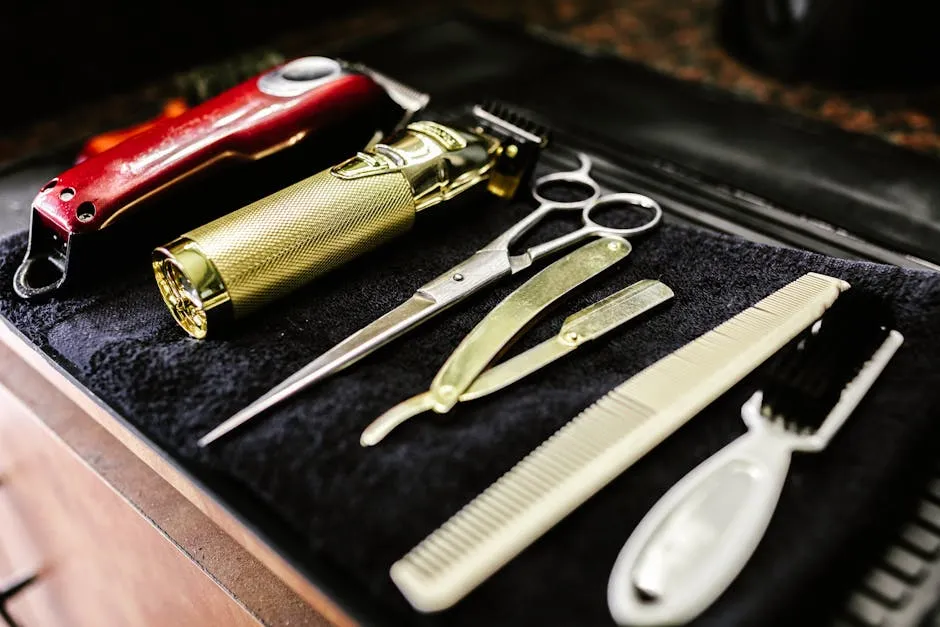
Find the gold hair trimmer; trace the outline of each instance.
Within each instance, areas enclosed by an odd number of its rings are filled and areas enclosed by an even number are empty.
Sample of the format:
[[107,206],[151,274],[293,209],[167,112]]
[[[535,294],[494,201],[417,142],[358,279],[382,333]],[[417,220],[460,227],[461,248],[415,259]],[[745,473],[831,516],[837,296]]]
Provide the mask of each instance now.
[[501,109],[496,111],[476,106],[469,126],[457,128],[431,121],[414,122],[367,151],[234,212],[187,233],[153,252],[153,268],[160,291],[175,320],[193,337],[203,339],[209,331],[244,316],[410,229],[417,213],[451,198],[482,181],[488,181],[488,190],[501,198],[512,197],[533,166],[539,149],[548,142],[544,133]]

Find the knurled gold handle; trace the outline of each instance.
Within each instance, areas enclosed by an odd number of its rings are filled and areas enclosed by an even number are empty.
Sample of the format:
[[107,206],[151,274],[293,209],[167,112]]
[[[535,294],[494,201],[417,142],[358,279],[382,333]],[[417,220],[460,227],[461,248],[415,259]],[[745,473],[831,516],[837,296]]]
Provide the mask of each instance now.
[[214,265],[227,291],[236,317],[242,316],[332,270],[410,229],[416,213],[411,186],[400,171],[392,171],[358,179],[342,180],[325,170],[291,186],[185,234],[183,238],[193,241]]
[[375,151],[361,154],[192,231],[153,251],[152,264],[157,285],[174,318],[192,337],[205,338],[210,327],[224,326],[226,320],[247,314],[410,229],[418,211],[445,201],[487,178],[500,145],[495,138],[426,121],[413,124],[376,147]]

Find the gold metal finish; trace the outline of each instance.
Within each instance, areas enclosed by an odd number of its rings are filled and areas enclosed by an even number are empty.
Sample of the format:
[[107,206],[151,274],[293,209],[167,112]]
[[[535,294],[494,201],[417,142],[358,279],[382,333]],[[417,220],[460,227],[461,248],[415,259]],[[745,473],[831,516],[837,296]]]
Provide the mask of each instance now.
[[363,431],[360,441],[364,446],[374,445],[393,429],[409,418],[430,409],[438,413],[445,413],[451,409],[496,356],[521,333],[526,326],[550,305],[578,286],[627,257],[632,249],[628,241],[618,237],[607,236],[593,240],[570,253],[539,272],[502,301],[469,333],[446,361],[433,380],[429,391],[402,402],[378,418]]
[[[449,199],[488,177],[501,144],[490,136],[460,131],[432,122],[416,122],[372,149],[190,232],[154,252],[154,271],[162,294],[175,319],[192,336],[203,339],[224,317],[242,317],[411,228],[416,212]],[[213,315],[211,309],[224,306],[228,316]],[[210,274],[214,279],[210,288],[203,285]]]
[[653,280],[642,280],[569,316],[556,336],[483,372],[460,397],[460,402],[476,399],[504,388],[551,363],[582,345],[635,318],[673,297],[673,291],[663,283]]
[[[504,388],[573,351],[579,346],[634,318],[674,296],[672,290],[667,286],[655,280],[642,280],[568,317],[558,335],[500,364],[486,370],[477,377],[466,391],[459,395],[460,402],[476,399]],[[363,440],[368,446],[377,443],[396,427],[415,415],[434,409],[437,401],[434,392],[429,391],[412,397],[393,407],[371,425],[363,435]],[[455,387],[437,393],[452,394],[457,392]]]
[[512,164],[505,168],[505,172],[500,171],[500,168],[495,168],[488,181],[487,188],[489,192],[501,198],[512,198],[518,190],[521,180],[517,173],[524,167],[520,162],[522,158],[516,145],[510,144],[499,149],[499,155],[505,164]]
[[155,250],[152,259],[153,269],[159,289],[175,320],[192,336],[201,339],[205,337],[210,319],[215,323],[223,323],[232,317],[231,300],[217,268],[196,243],[186,238],[180,238],[169,245]]
[[432,382],[431,390],[436,402],[433,410],[441,414],[452,408],[481,372],[534,317],[562,296],[626,257],[633,250],[629,242],[620,238],[602,237],[585,244],[536,274],[500,303],[468,334],[442,367]]
[[402,172],[412,187],[417,212],[449,199],[489,177],[500,148],[499,141],[487,135],[460,131],[435,122],[419,121],[408,125],[405,130],[391,137],[389,141],[376,144],[371,152],[361,152],[354,157],[334,167],[331,172],[337,177],[348,180],[365,178],[396,170]]

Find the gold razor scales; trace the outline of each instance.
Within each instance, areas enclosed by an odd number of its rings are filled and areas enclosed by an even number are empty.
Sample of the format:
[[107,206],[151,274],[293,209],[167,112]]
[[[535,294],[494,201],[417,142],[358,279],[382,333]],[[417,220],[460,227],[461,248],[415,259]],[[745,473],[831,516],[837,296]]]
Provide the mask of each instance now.
[[[428,410],[450,410],[451,406],[436,407],[446,392],[450,392],[452,401],[463,402],[479,398],[500,390],[533,373],[586,343],[672,298],[674,294],[668,286],[653,280],[640,281],[568,317],[557,335],[518,355],[494,366],[488,366],[488,359],[502,351],[515,336],[515,328],[505,331],[506,323],[522,326],[534,319],[533,309],[548,306],[547,300],[561,298],[550,293],[561,281],[553,272],[554,264],[531,279],[490,312],[453,352],[432,382],[430,390],[399,403],[370,424],[362,434],[360,442],[364,445],[374,445],[392,429],[411,417]],[[605,238],[593,243],[595,249],[603,251]],[[617,263],[615,248],[607,253],[613,263]],[[570,254],[580,257],[584,254],[580,250]],[[583,272],[589,268],[576,268]],[[577,265],[589,265],[579,261]]]
[[153,269],[161,294],[177,322],[193,337],[204,338],[210,330],[249,313],[410,229],[417,213],[453,197],[481,181],[488,180],[490,192],[503,197],[512,196],[519,181],[492,175],[496,160],[511,158],[514,146],[480,129],[460,130],[431,121],[414,122],[374,148],[190,232],[153,252]]
[[652,365],[618,386],[565,425],[391,567],[390,576],[412,606],[423,612],[439,611],[452,606],[570,513],[820,317],[848,285],[845,281],[810,272]]

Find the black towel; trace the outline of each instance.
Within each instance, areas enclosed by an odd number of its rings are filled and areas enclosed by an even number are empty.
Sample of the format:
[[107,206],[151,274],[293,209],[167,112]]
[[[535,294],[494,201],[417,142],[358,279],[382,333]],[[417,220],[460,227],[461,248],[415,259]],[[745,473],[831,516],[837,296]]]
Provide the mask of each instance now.
[[[31,341],[184,466],[231,480],[262,502],[270,519],[285,522],[294,539],[310,550],[304,566],[315,572],[336,571],[353,584],[343,602],[396,622],[419,625],[610,625],[605,593],[608,574],[621,545],[652,504],[686,472],[743,431],[738,409],[753,389],[747,379],[690,422],[451,610],[427,617],[410,609],[387,575],[391,564],[579,411],[623,380],[806,272],[821,271],[888,298],[907,341],[863,403],[824,453],[796,457],[771,528],[741,576],[698,625],[790,624],[822,620],[877,553],[919,488],[939,435],[940,375],[934,360],[940,349],[940,275],[763,246],[671,223],[635,241],[633,254],[620,266],[568,298],[519,341],[517,351],[555,334],[565,316],[641,278],[658,278],[674,289],[673,303],[612,332],[519,383],[486,398],[461,404],[447,416],[425,415],[415,418],[373,449],[360,448],[361,429],[389,406],[426,388],[447,355],[488,310],[532,273],[503,281],[331,379],[299,395],[233,437],[205,451],[195,448],[196,438],[315,356],[408,297],[417,286],[464,258],[531,209],[531,205],[487,203],[478,193],[453,206],[428,210],[411,233],[242,322],[228,336],[199,342],[184,336],[162,304],[145,259],[86,292],[39,304],[22,302],[11,293],[11,277],[24,252],[26,236],[18,233],[0,243],[0,312]],[[543,238],[563,231],[563,221],[542,230]]]

